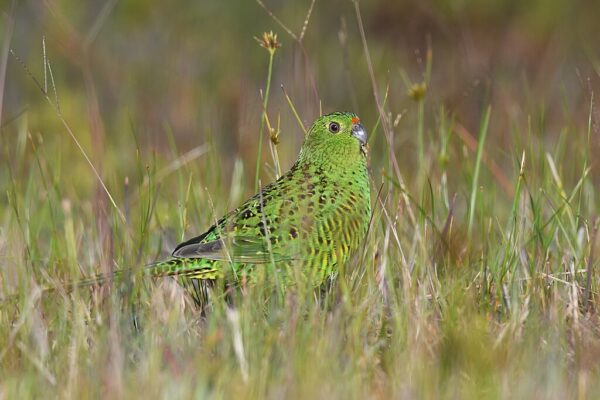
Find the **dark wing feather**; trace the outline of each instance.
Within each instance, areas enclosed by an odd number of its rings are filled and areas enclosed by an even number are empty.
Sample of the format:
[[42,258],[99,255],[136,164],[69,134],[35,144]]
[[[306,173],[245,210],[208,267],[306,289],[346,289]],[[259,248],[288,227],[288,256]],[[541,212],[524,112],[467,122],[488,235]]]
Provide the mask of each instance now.
[[177,258],[208,259],[206,260],[224,261],[238,263],[247,263],[260,264],[274,262],[290,261],[293,258],[280,254],[273,250],[269,251],[269,246],[263,237],[256,237],[238,236],[232,235],[227,242],[222,239],[218,238],[212,241],[205,242],[189,241],[178,246],[172,255]]
[[274,262],[281,262],[297,260],[297,244],[290,245],[286,237],[289,233],[281,234],[287,224],[294,227],[298,212],[293,216],[288,216],[289,212],[284,213],[290,221],[283,221],[270,227],[271,219],[282,214],[282,205],[288,206],[294,204],[293,197],[289,192],[296,188],[295,182],[290,182],[294,168],[288,173],[275,182],[265,187],[260,193],[249,199],[238,208],[229,213],[222,218],[206,232],[177,246],[172,255],[177,258],[203,259],[239,263],[262,264]]

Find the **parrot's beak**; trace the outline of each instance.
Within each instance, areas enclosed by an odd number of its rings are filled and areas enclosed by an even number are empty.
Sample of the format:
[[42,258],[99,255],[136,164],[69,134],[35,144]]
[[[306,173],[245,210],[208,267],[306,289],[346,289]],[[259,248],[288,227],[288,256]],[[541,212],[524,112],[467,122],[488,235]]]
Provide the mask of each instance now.
[[358,123],[356,123],[352,125],[351,134],[360,141],[363,146],[367,144],[367,133],[365,128],[362,124]]

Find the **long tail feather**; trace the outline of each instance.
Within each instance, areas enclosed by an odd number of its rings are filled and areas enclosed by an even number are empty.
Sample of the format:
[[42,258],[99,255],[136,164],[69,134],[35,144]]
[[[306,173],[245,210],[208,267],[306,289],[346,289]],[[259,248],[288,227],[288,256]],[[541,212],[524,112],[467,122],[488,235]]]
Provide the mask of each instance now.
[[[222,271],[214,266],[215,262],[209,260],[197,259],[172,258],[164,261],[160,261],[142,266],[137,267],[123,268],[108,274],[101,274],[88,278],[77,281],[73,281],[58,285],[55,285],[42,288],[42,295],[48,293],[60,290],[69,293],[76,289],[99,285],[103,284],[110,281],[118,281],[124,278],[138,273],[143,276],[154,277],[166,277],[166,276],[200,280],[214,280],[223,276]],[[0,299],[0,301],[4,302],[18,299],[20,294],[13,294]]]

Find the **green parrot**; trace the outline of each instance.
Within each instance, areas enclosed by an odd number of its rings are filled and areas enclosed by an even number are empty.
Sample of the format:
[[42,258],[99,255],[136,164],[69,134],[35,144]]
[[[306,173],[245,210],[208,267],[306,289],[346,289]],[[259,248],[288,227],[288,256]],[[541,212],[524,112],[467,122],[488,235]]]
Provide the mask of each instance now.
[[[357,115],[347,112],[335,112],[318,118],[307,133],[298,158],[292,167],[276,181],[264,187],[255,195],[221,218],[204,233],[178,245],[173,252],[171,258],[145,267],[144,273],[155,277],[175,276],[192,285],[196,302],[203,303],[206,299],[207,284],[221,279],[227,282],[251,281],[260,268],[264,272],[276,272],[286,284],[293,284],[295,279],[304,279],[317,287],[336,273],[358,248],[367,232],[370,220],[371,203],[366,150],[367,134]],[[79,283],[85,285],[100,281],[96,278]],[[125,270],[114,273],[120,276]]]

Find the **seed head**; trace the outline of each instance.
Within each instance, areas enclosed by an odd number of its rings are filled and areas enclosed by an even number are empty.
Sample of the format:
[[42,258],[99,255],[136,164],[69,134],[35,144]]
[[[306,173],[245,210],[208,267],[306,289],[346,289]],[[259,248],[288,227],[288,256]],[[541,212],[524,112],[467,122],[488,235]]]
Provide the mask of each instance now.
[[274,129],[270,129],[270,139],[271,141],[274,145],[278,145],[280,143],[279,132],[279,131]]
[[281,45],[277,38],[277,34],[272,31],[264,32],[261,38],[255,37],[255,39],[259,44],[262,47],[266,49],[271,53],[274,53]]
[[416,83],[412,85],[408,91],[408,96],[415,101],[420,101],[425,97],[427,90],[427,86],[425,82],[421,82],[423,83]]

